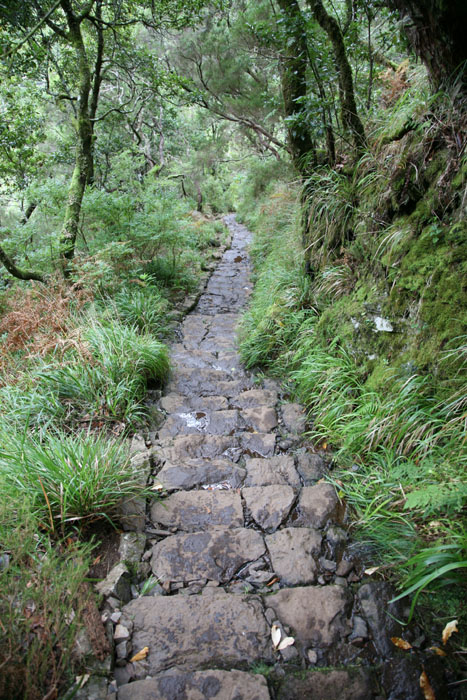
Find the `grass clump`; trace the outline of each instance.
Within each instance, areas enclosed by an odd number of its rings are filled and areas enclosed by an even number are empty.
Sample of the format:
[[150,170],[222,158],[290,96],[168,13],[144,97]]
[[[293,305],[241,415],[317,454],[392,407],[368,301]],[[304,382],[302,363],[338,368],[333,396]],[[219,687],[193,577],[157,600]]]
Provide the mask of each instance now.
[[0,694],[1,698],[40,700],[50,692],[55,694],[71,683],[76,667],[73,651],[74,643],[81,624],[83,610],[89,597],[89,591],[83,587],[83,582],[90,565],[91,544],[53,540],[41,528],[40,523],[26,496],[10,489],[1,476],[2,497],[0,507],[0,585],[2,593],[0,597],[0,615],[2,632],[0,636]]
[[42,530],[63,535],[74,526],[82,527],[98,519],[114,520],[122,499],[147,493],[136,478],[130,462],[128,447],[122,440],[109,440],[105,434],[79,433],[73,435],[62,432],[48,433],[42,437],[30,433],[13,435],[3,431],[0,435],[0,478],[10,494],[21,494],[27,499],[29,506]]

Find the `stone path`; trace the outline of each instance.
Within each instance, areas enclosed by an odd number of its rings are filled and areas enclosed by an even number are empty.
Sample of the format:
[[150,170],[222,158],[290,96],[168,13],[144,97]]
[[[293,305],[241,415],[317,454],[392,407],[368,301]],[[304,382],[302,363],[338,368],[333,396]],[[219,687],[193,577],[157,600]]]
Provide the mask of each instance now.
[[[235,345],[237,321],[252,289],[246,248],[250,233],[231,216],[226,219],[233,234],[232,248],[226,252],[194,311],[182,322],[179,342],[172,347],[173,375],[159,406],[166,416],[157,433],[153,452],[155,487],[164,486],[164,498],[151,504],[146,531],[150,544],[142,558],[159,584],[129,600],[115,619],[117,700],[196,700],[206,698],[225,700],[288,700],[310,698],[325,700],[366,700],[379,697],[419,698],[419,691],[404,684],[400,694],[394,693],[394,674],[402,673],[399,661],[394,662],[389,637],[400,632],[383,612],[390,593],[382,585],[360,584],[361,572],[347,551],[347,534],[339,523],[343,510],[333,487],[321,480],[327,465],[299,439],[306,422],[301,406],[280,401],[279,387],[268,379],[261,386],[242,368]],[[282,648],[281,641],[290,636],[294,642]],[[142,650],[141,659],[131,659]],[[272,629],[278,637],[273,645]]]

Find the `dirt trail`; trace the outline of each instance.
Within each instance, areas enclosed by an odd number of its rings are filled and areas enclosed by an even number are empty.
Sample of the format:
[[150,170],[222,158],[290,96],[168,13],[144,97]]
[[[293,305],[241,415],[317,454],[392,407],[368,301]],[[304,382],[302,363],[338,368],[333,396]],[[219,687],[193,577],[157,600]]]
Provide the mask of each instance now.
[[[164,486],[168,495],[150,507],[151,525],[145,528],[152,547],[142,556],[161,583],[146,594],[137,596],[123,607],[116,633],[118,700],[196,700],[206,698],[222,700],[286,700],[312,698],[331,700],[366,700],[379,697],[418,698],[418,670],[407,655],[395,659],[390,637],[401,632],[384,612],[390,592],[384,584],[362,583],[362,572],[349,554],[346,530],[338,523],[342,513],[334,488],[322,480],[327,464],[300,440],[306,421],[301,406],[281,401],[279,386],[267,379],[261,386],[243,369],[235,345],[237,322],[251,292],[250,269],[246,248],[251,234],[231,216],[225,218],[233,236],[232,247],[226,252],[194,311],[182,322],[180,341],[172,347],[173,375],[159,406],[167,415],[158,432],[153,454],[157,470],[156,482]],[[139,650],[144,650],[142,660],[130,661]]]

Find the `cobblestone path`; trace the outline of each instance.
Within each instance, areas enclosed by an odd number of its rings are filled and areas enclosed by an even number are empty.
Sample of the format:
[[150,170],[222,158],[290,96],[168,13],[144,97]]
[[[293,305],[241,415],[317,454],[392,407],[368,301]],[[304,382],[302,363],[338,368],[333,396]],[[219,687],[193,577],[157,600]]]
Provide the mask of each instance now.
[[[390,633],[384,611],[389,593],[383,584],[361,583],[361,572],[347,550],[347,534],[341,526],[342,508],[333,486],[321,480],[327,464],[300,440],[306,422],[301,406],[281,401],[278,386],[268,379],[260,386],[242,367],[235,344],[237,322],[251,291],[246,247],[251,234],[232,217],[226,218],[234,238],[194,310],[182,323],[180,341],[172,347],[174,370],[159,407],[167,414],[152,448],[157,482],[164,486],[166,496],[150,507],[151,524],[146,530],[152,546],[144,555],[160,585],[124,605],[119,623],[122,639],[116,635],[118,700],[303,700],[367,700],[371,698],[417,698],[407,684],[407,673],[392,658]],[[140,650],[143,658],[129,662]]]

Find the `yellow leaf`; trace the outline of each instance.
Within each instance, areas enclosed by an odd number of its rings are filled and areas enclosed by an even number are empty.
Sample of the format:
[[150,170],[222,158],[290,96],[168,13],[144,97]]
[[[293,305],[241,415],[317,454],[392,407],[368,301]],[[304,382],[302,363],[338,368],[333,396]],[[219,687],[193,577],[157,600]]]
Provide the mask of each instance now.
[[429,646],[429,650],[433,651],[439,656],[446,656],[446,652],[441,649],[441,648],[434,646],[430,647]]
[[425,700],[436,700],[435,694],[432,688],[427,675],[425,671],[423,671],[420,677],[420,687],[424,695]]
[[294,644],[295,640],[293,637],[285,637],[280,643],[278,646],[278,650],[280,651]]
[[148,648],[147,646],[142,649],[130,659],[130,662],[134,662],[139,661],[145,659],[149,651],[149,646]]
[[412,648],[412,646],[410,643],[403,639],[398,637],[391,637],[391,640],[394,645],[399,648],[404,650],[408,650]]
[[365,569],[364,574],[370,576],[380,569],[379,565],[374,567],[371,567],[367,569]]
[[280,642],[281,638],[281,632],[280,628],[276,625],[271,626],[271,636],[273,645],[275,649],[277,648]]
[[442,640],[443,644],[446,644],[449,639],[454,632],[458,632],[458,622],[457,620],[453,620],[446,625],[442,633]]

